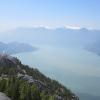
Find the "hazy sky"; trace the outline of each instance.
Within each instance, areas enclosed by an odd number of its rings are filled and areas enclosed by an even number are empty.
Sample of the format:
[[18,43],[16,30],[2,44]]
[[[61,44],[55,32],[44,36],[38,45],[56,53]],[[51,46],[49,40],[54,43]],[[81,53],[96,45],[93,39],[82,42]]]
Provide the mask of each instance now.
[[100,29],[100,0],[0,0],[0,30],[4,30],[19,27],[25,27],[42,26],[59,27],[65,26],[76,27],[83,27],[96,29]]

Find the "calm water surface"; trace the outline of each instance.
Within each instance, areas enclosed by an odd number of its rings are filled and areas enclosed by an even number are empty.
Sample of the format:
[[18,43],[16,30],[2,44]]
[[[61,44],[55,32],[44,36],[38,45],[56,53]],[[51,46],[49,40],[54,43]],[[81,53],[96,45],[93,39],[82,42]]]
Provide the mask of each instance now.
[[100,100],[100,64],[100,57],[94,53],[86,51],[85,49],[74,47],[63,47],[53,46],[41,45],[36,46],[39,48],[38,50],[34,52],[22,53],[14,55],[15,56],[19,58],[22,62],[23,64],[27,64],[31,66],[32,67],[38,68],[41,72],[50,77],[54,79],[58,80],[73,91],[80,96],[80,100]]

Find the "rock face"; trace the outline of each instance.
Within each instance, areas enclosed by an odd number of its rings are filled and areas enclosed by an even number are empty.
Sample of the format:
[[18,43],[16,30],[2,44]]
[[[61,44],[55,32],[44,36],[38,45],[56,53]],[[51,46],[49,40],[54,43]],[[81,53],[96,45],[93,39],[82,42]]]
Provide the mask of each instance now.
[[4,94],[5,93],[0,92],[0,100],[12,100]]
[[5,54],[1,54],[0,57],[0,66],[6,67],[6,66],[10,67],[14,66],[12,67],[16,66],[16,64],[17,60],[14,58],[10,56]]

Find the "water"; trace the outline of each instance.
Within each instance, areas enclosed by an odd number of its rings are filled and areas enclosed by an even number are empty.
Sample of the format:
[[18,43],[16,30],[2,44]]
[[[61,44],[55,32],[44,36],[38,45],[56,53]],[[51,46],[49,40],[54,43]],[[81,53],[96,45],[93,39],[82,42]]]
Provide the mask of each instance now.
[[31,66],[32,67],[38,68],[41,72],[50,77],[59,81],[70,89],[78,95],[79,95],[80,99],[81,100],[100,100],[100,84],[99,86],[100,80],[100,57],[94,53],[88,51],[82,48],[76,47],[66,47],[52,46],[42,45],[38,45],[39,50],[34,52],[22,53],[14,55],[15,56],[19,58],[22,62],[23,64],[27,64]]

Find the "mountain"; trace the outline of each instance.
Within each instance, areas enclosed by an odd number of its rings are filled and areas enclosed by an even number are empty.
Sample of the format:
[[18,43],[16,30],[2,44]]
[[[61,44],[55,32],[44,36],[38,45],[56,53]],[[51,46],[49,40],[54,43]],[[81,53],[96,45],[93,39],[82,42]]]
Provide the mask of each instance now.
[[[55,45],[62,45],[66,46],[70,45],[75,46],[84,46],[89,45],[93,43],[97,40],[99,40],[100,36],[100,31],[98,30],[89,30],[84,28],[75,30],[76,29],[68,29],[64,27],[52,29],[50,29],[42,27],[38,27],[36,28],[18,28],[10,31],[2,32],[0,34],[0,40],[2,41],[9,42],[16,41],[28,43],[40,44]],[[7,37],[6,35],[7,33]]]
[[100,56],[100,41],[97,41],[92,44],[90,45],[87,45],[85,49],[96,54]]
[[[43,27],[39,27],[35,28],[19,28],[9,31],[0,33],[0,40],[7,42],[17,41],[22,42],[28,43],[28,44],[45,45],[63,46],[66,47],[70,46],[75,47],[81,47],[91,52],[93,52],[97,54],[100,54],[100,50],[99,46],[100,42],[99,39],[100,41],[100,30],[89,30],[85,28],[77,29],[69,29],[64,27],[52,29],[50,29]],[[7,37],[6,35],[7,33]]]
[[31,45],[23,43],[13,42],[7,44],[5,43],[0,42],[0,53],[3,54],[1,53],[14,54],[24,52],[30,52],[36,50],[36,48],[31,46]]
[[79,100],[79,98],[73,93],[72,92],[57,81],[49,78],[44,75],[36,69],[34,68],[30,68],[29,66],[25,65],[23,65],[17,58],[7,55],[3,54],[1,55],[0,56],[0,92],[2,92],[6,94],[7,96],[11,98],[11,100]]

